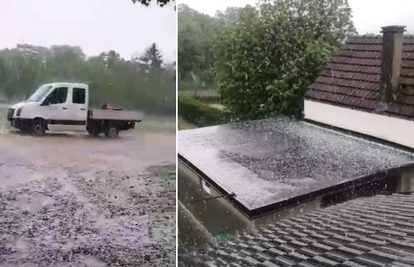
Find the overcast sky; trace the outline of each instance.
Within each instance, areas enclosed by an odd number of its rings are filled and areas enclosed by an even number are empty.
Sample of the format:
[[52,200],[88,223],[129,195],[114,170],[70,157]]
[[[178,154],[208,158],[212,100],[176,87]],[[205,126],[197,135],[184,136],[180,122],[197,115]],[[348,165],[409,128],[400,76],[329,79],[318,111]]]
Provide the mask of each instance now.
[[[414,33],[414,17],[413,13],[414,9],[414,0],[348,0],[353,11],[354,23],[357,29],[360,34],[370,33],[379,34],[381,26],[392,25],[400,25],[407,26],[407,30],[412,33]],[[178,2],[187,4],[192,8],[204,13],[211,15],[215,14],[216,10],[224,10],[230,6],[236,6],[240,7],[249,4],[255,4],[257,0],[212,0],[208,1],[194,0],[181,0]]]
[[171,62],[175,60],[176,42],[176,13],[173,5],[161,8],[157,6],[145,7],[139,4],[133,4],[131,0],[0,0],[0,49],[13,47],[17,44],[24,43],[35,45],[48,46],[59,44],[65,44],[81,46],[87,55],[96,55],[103,51],[114,50],[120,53],[125,58],[129,59],[134,52],[141,53],[155,41],[161,49],[166,61]]

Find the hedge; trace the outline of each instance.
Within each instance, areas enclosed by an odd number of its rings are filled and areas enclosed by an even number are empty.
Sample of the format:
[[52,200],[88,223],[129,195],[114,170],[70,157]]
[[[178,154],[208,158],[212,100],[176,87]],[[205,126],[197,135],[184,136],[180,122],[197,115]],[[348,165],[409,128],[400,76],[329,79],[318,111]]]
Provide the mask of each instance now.
[[204,103],[209,104],[220,103],[220,97],[218,96],[208,96],[200,95],[202,96],[196,95],[194,98]]
[[180,116],[190,123],[194,124],[200,127],[207,126],[222,124],[226,124],[230,121],[230,117],[228,112],[217,109],[204,104],[190,96],[183,94],[179,94],[178,101],[178,112]]
[[204,103],[220,103],[220,96],[217,90],[196,90],[198,91],[192,90],[189,90],[185,91],[181,91],[180,94],[184,94],[192,97]]

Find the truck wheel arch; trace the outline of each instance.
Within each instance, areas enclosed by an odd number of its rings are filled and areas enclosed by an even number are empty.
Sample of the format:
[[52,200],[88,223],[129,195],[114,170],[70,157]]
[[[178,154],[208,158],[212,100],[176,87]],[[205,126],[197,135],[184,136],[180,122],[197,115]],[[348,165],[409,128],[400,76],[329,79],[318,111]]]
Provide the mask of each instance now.
[[36,117],[31,120],[33,121],[37,120],[40,121],[38,120],[45,122],[47,121],[43,118],[41,117]]

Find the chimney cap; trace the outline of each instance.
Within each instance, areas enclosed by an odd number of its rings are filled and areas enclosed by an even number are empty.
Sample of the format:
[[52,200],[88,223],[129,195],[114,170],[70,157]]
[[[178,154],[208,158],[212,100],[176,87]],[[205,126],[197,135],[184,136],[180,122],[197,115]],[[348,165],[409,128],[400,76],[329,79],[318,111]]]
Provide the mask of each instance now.
[[406,31],[406,26],[390,25],[392,26],[389,26],[381,27],[382,30],[381,33],[402,33]]

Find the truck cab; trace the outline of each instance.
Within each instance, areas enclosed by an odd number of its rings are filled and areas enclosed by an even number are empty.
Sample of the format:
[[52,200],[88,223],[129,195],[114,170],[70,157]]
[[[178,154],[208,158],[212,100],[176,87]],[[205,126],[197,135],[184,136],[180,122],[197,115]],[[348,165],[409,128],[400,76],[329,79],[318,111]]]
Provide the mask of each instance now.
[[26,101],[15,104],[9,109],[8,118],[13,126],[24,132],[32,132],[40,134],[46,130],[55,131],[85,131],[87,122],[88,110],[88,106],[89,88],[87,84],[77,83],[51,83],[40,86]]

